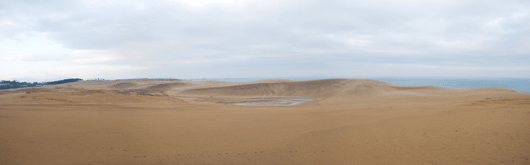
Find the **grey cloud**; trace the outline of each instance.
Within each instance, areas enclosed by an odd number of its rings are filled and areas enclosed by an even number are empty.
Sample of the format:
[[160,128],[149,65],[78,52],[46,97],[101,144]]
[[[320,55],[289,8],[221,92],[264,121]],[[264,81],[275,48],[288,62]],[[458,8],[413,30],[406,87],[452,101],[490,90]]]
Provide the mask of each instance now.
[[[30,31],[48,33],[50,38],[71,49],[110,50],[128,58],[123,63],[146,66],[150,68],[175,68],[170,63],[163,63],[161,67],[159,61],[200,60],[214,60],[206,64],[197,64],[189,68],[207,66],[236,70],[231,68],[255,67],[265,69],[280,65],[284,66],[303,67],[314,70],[332,68],[334,64],[343,61],[350,61],[370,63],[407,63],[432,65],[445,64],[491,66],[527,65],[529,60],[530,44],[530,1],[467,0],[463,1],[400,1],[396,0],[364,1],[343,1],[339,0],[321,1],[316,0],[283,2],[277,1],[247,2],[238,7],[227,5],[212,5],[204,7],[193,8],[177,1],[98,1],[91,3],[83,1],[47,1],[1,2],[0,9],[4,14],[0,19],[12,19],[23,26],[4,34],[9,37],[21,32]],[[240,56],[246,57],[240,61],[234,62],[226,61]]]

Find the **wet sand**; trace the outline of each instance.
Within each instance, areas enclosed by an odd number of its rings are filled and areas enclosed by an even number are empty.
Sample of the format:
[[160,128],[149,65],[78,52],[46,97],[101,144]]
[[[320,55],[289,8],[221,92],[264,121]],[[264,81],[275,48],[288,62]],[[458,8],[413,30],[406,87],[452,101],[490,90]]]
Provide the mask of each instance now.
[[[312,101],[316,99],[306,98],[298,98],[280,97],[264,97],[260,98],[252,98],[257,100],[253,101],[249,101],[241,103],[234,103],[234,105],[240,105],[259,106],[291,106],[303,103],[308,101]],[[267,101],[261,101],[263,100],[269,100]]]
[[[307,81],[273,80],[239,83],[212,81],[197,82],[150,80],[130,80],[91,82],[81,82],[35,88],[4,90],[0,96],[0,164],[530,164],[530,94],[501,88],[456,89],[427,86],[401,86],[375,80],[336,79]],[[314,98],[314,100],[291,106],[243,106],[234,104],[258,100],[273,101],[278,97]]]

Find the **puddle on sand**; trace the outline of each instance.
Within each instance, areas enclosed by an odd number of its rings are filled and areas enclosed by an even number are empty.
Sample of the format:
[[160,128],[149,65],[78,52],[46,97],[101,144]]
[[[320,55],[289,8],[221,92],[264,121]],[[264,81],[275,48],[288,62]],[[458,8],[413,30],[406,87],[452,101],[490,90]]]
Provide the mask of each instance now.
[[308,98],[304,98],[284,97],[260,97],[258,98],[252,98],[257,100],[262,99],[274,99],[276,100],[266,101],[261,101],[249,102],[239,103],[235,103],[235,105],[242,105],[261,106],[290,106],[299,104],[304,102],[311,101],[315,100],[316,99]]

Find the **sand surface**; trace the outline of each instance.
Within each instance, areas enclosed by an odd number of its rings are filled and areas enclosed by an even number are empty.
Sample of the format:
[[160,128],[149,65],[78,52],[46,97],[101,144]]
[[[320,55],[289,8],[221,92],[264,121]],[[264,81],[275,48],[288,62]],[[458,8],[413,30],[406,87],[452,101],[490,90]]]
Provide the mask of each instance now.
[[[305,164],[463,164],[530,164],[530,94],[501,88],[454,89],[429,86],[401,86],[375,80],[361,79],[337,79],[298,81],[279,79],[237,83],[217,81],[172,81],[139,79],[141,80],[89,81],[31,88],[0,90],[0,165],[9,164],[155,164]],[[244,106],[235,104],[257,101],[255,98],[266,98],[259,101],[274,102],[276,97],[312,98],[316,100],[290,106]]]

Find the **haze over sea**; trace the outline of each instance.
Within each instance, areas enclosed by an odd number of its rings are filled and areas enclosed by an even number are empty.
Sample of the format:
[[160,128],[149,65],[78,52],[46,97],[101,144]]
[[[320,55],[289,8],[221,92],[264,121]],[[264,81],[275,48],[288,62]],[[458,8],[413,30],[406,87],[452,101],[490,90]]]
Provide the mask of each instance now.
[[[506,88],[522,92],[530,92],[530,78],[370,78],[374,79],[400,85],[427,85],[444,87],[455,88],[472,88],[493,87],[497,87]],[[206,78],[204,79],[192,79],[192,81],[203,80],[214,80],[234,82],[240,82],[253,81],[263,79],[269,79],[267,78]],[[333,78],[347,78],[345,77],[295,77],[297,78],[289,77],[283,77],[284,79],[301,80],[311,80]]]

